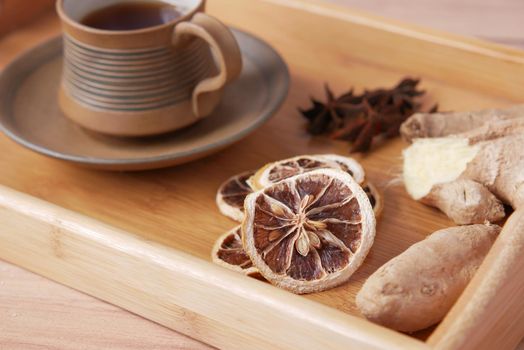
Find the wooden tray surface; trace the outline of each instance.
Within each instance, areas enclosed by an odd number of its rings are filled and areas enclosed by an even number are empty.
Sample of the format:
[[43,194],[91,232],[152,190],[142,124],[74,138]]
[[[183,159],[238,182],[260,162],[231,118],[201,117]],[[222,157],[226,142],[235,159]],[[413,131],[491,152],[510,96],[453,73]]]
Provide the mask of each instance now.
[[[411,200],[399,183],[402,141],[398,139],[385,143],[361,160],[369,179],[384,191],[385,208],[378,226],[376,241],[364,265],[347,284],[326,292],[304,296],[295,296],[211,265],[193,257],[209,261],[210,250],[216,238],[236,224],[218,213],[214,200],[216,189],[229,176],[250,169],[255,169],[268,162],[300,154],[331,153],[348,154],[348,144],[308,136],[296,107],[309,105],[309,96],[322,97],[324,81],[339,93],[353,86],[357,89],[391,86],[406,75],[421,77],[428,93],[427,104],[438,102],[441,110],[465,110],[507,106],[524,100],[524,53],[476,40],[446,35],[378,19],[333,6],[305,0],[215,0],[208,3],[208,11],[230,25],[250,32],[269,42],[280,52],[290,67],[292,84],[288,99],[276,117],[245,140],[221,153],[193,163],[169,169],[137,173],[113,173],[84,169],[38,155],[22,148],[5,137],[0,137],[0,184],[111,225],[114,229],[38,201],[4,188],[0,191],[0,219],[8,225],[0,234],[0,257],[138,313],[146,317],[217,346],[244,348],[248,344],[259,347],[270,345],[286,348],[301,344],[307,347],[323,344],[335,348],[348,345],[348,339],[362,346],[389,348],[424,348],[422,342],[343,314],[359,315],[354,302],[355,295],[367,277],[381,265],[433,231],[453,225],[444,215]],[[25,48],[57,33],[59,26],[56,18],[49,16],[28,30],[17,31],[0,43],[0,68]],[[288,326],[293,335],[318,331],[318,340],[286,342],[286,332],[270,322],[275,318],[287,325],[296,317],[296,324]],[[207,299],[198,301],[176,290],[176,276],[182,285],[188,275],[202,283],[189,286],[189,290],[206,290]],[[272,305],[266,311],[245,309],[227,316],[219,313],[228,306],[251,307],[257,298],[265,298],[263,305]],[[149,264],[171,265],[180,275],[170,275],[143,266]],[[84,264],[69,258],[69,251],[83,254]],[[259,325],[248,323],[259,313],[267,319]],[[165,289],[164,294],[147,294],[154,286]],[[66,266],[83,267],[76,277]],[[68,243],[69,236],[80,233],[82,238]],[[316,303],[302,303],[305,298],[332,308],[317,307]],[[219,287],[221,278],[236,284]],[[159,298],[170,298],[172,288],[174,297],[163,305]],[[263,334],[273,326],[277,336]],[[229,289],[231,298],[242,296],[238,301],[227,300]],[[414,336],[425,339],[427,331]],[[315,312],[319,312],[317,320],[310,319]],[[371,334],[382,338],[370,341]],[[126,259],[133,254],[133,265]],[[219,299],[222,306],[211,305]],[[40,241],[31,241],[38,233]],[[295,313],[303,305],[304,313]],[[209,274],[208,286],[203,275]],[[341,337],[322,338],[335,334]]]

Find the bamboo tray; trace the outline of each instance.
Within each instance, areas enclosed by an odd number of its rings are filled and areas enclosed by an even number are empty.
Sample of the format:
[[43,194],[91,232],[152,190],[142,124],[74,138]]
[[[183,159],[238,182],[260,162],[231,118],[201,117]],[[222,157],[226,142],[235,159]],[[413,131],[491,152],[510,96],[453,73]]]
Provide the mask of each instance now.
[[[31,153],[2,136],[0,160],[0,258],[117,305],[171,328],[218,347],[233,349],[421,349],[440,346],[438,342],[424,342],[432,330],[407,336],[373,324],[360,317],[353,299],[367,277],[385,262],[437,229],[453,225],[444,215],[409,199],[402,186],[386,186],[400,174],[400,151],[406,145],[400,140],[392,140],[361,159],[370,180],[385,189],[385,208],[378,228],[376,241],[364,265],[347,284],[326,292],[304,296],[297,296],[213,265],[208,257],[215,238],[236,224],[219,214],[214,202],[215,190],[229,176],[274,160],[304,153],[347,153],[347,144],[321,139],[311,139],[304,131],[302,118],[296,112],[297,106],[307,106],[309,95],[322,96],[325,81],[338,93],[352,85],[358,89],[392,85],[406,74],[421,77],[432,101],[438,101],[442,110],[465,110],[505,106],[524,101],[524,53],[484,42],[421,29],[372,17],[316,1],[296,0],[209,0],[208,11],[228,24],[250,32],[269,42],[283,55],[291,70],[292,86],[287,102],[275,118],[247,139],[221,153],[190,164],[165,170],[137,173],[110,173],[84,169]],[[57,33],[60,27],[56,18],[48,16],[29,28],[15,33],[0,42],[0,67],[25,48]],[[522,335],[522,313],[514,313],[516,325],[513,332],[501,332],[487,340],[488,333],[476,335],[479,341],[502,349],[514,347]]]

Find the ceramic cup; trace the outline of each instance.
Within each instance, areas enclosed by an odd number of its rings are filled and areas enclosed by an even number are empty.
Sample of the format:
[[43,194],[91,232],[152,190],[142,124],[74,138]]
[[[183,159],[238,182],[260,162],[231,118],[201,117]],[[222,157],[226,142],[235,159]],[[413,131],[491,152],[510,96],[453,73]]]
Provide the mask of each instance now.
[[219,103],[223,88],[240,74],[242,63],[239,47],[233,35],[228,28],[216,19],[204,13],[205,0],[162,0],[173,5],[182,14],[171,22],[138,30],[118,31],[94,29],[79,23],[85,16],[101,8],[133,0],[57,0],[57,10],[62,21],[64,41],[64,65],[58,103],[64,114],[78,124],[88,129],[105,134],[123,136],[143,136],[164,133],[185,127],[210,114]]

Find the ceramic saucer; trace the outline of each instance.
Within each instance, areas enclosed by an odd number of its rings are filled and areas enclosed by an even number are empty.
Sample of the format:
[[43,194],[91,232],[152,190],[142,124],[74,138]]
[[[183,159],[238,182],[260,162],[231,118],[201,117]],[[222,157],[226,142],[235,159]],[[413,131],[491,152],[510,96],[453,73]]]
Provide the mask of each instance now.
[[6,67],[0,76],[0,129],[8,136],[25,147],[48,156],[95,168],[111,170],[143,170],[171,166],[197,159],[218,151],[240,140],[259,127],[275,113],[286,97],[289,84],[289,75],[284,61],[269,45],[244,32],[233,30],[241,48],[244,64],[241,76],[226,88],[222,102],[212,115],[185,129],[169,134],[146,138],[115,138],[86,131],[69,120],[61,113],[57,104],[57,94],[62,70],[62,38],[58,37],[26,52]]

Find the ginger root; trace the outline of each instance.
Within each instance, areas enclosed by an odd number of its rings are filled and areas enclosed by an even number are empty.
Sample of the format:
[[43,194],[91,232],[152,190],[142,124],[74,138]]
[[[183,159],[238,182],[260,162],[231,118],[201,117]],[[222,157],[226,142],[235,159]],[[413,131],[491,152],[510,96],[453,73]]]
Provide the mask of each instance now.
[[412,332],[426,328],[442,320],[465,288],[484,259],[500,231],[500,227],[496,225],[469,225],[449,228],[437,231],[424,240],[413,245],[404,252],[381,267],[369,277],[356,297],[357,306],[364,316],[374,322],[399,331]]
[[505,214],[504,207],[500,201],[484,186],[477,182],[470,180],[461,179],[451,182],[434,185],[429,194],[422,199],[422,202],[426,203],[439,209],[457,224],[464,225],[474,223],[496,222],[504,218]]
[[419,113],[415,114],[403,123],[400,129],[401,135],[406,141],[411,142],[417,138],[427,138],[442,137],[466,132],[483,126],[484,125],[501,121],[516,119],[524,115],[524,105],[519,105],[506,109],[490,109],[472,112],[463,112]]
[[[466,224],[490,222],[496,222],[505,216],[502,203],[510,205],[514,208],[524,201],[524,118],[518,119],[520,115],[524,116],[524,107],[520,106],[505,110],[490,110],[477,112],[449,114],[445,115],[441,113],[416,115],[407,120],[402,127],[402,136],[413,143],[403,153],[404,158],[403,173],[405,186],[411,197],[426,204],[439,208],[458,224]],[[420,135],[425,138],[412,138]]]

